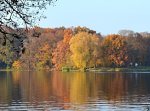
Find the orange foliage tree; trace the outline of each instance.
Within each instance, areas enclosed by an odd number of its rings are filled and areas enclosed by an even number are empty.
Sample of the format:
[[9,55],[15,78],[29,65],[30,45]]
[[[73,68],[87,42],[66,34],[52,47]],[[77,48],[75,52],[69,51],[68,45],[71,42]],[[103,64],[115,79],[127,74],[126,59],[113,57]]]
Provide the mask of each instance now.
[[37,63],[36,64],[36,68],[40,69],[44,69],[42,68],[46,69],[44,68],[49,69],[51,66],[52,68],[52,61],[51,63],[52,55],[51,54],[52,50],[49,44],[47,43],[45,43],[45,45],[41,47],[40,46],[38,53],[34,56],[36,56]]
[[122,66],[126,65],[125,64],[128,60],[128,56],[127,45],[126,38],[120,35],[112,34],[113,35],[109,35],[104,39],[103,44],[103,51],[104,55],[103,55],[105,60],[111,64],[108,65],[114,65],[118,67]]
[[60,69],[64,66],[66,66],[70,64],[69,62],[70,56],[70,47],[69,42],[72,37],[73,33],[71,29],[68,29],[64,30],[64,39],[62,41],[58,42],[57,46],[53,52],[52,56],[53,54],[53,59],[52,60],[56,69]]
[[[48,54],[49,54],[49,58],[51,58],[52,54],[52,49],[53,51],[57,44],[57,43],[63,39],[64,32],[64,28],[60,28],[54,29],[46,28],[47,29],[43,28],[37,27],[34,28],[29,30],[28,34],[28,38],[27,39],[24,43],[25,47],[25,51],[18,60],[22,61],[23,67],[23,69],[30,70],[36,69],[38,65],[39,69],[41,66],[42,68],[44,63],[49,64],[50,65],[46,65],[46,69],[47,68],[51,67],[51,61],[53,60],[49,60],[49,63],[45,63],[47,62],[45,60],[42,64],[41,59],[41,58],[44,54],[44,56]],[[38,34],[40,35],[36,37],[34,34],[38,35]],[[42,50],[45,48],[46,48],[46,50]],[[47,49],[48,47],[48,51]]]

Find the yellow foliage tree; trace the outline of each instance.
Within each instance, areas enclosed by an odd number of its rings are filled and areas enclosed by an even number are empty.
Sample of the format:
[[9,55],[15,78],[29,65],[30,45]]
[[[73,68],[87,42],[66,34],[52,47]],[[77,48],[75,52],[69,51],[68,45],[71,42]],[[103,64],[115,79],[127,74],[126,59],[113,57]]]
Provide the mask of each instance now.
[[82,69],[90,67],[94,67],[96,66],[96,62],[98,58],[99,48],[100,41],[99,37],[93,34],[91,34],[87,32],[79,32],[79,33],[72,37],[70,41],[70,49],[72,53],[72,54],[71,58],[74,64],[77,68],[81,68]]
[[21,68],[21,63],[18,59],[17,61],[14,61],[12,65],[13,69],[20,70]]

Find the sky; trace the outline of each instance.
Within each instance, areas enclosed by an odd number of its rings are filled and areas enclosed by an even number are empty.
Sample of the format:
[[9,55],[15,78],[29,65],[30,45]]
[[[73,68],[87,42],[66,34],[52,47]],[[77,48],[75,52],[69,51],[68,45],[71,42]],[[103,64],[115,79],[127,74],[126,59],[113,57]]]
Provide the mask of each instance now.
[[42,27],[48,27],[52,28],[64,26],[64,27],[81,26],[85,26],[93,30],[96,30],[98,34],[99,33],[106,35],[107,34],[117,33],[120,30],[126,29],[135,31],[136,32],[142,32],[146,31],[150,32],[150,0],[58,0],[55,4],[55,6],[52,5],[47,8],[44,13],[47,18],[46,19],[42,19],[39,24]]

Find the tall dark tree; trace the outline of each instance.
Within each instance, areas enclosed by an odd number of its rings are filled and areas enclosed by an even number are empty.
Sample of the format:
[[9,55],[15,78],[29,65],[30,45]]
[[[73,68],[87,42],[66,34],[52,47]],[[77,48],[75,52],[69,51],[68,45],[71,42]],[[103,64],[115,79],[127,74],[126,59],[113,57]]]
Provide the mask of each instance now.
[[[51,5],[54,1],[58,1],[56,0],[0,0],[0,33],[4,35],[0,37],[0,41],[5,45],[6,39],[13,41],[7,36],[11,36],[17,38],[19,38],[21,34],[22,36],[22,30],[20,35],[19,31],[20,33],[20,29],[17,27],[24,27],[25,25],[26,29],[28,26],[32,26],[32,24],[36,22],[34,21],[38,19],[41,19],[41,17],[45,17],[42,14],[47,5]],[[15,31],[12,31],[12,29],[15,29]]]

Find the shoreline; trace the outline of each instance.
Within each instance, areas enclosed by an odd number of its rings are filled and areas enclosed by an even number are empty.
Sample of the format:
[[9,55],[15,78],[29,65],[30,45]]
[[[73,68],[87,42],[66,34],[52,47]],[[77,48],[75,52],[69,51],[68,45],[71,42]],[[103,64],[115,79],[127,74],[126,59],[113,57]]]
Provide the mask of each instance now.
[[150,67],[144,67],[146,68],[142,67],[144,68],[103,68],[91,69],[87,69],[87,71],[92,72],[150,72]]
[[84,70],[78,69],[74,69],[60,70],[44,70],[46,69],[40,70],[21,70],[7,69],[0,69],[0,72],[5,72],[9,71],[7,72],[18,71],[54,71],[69,72],[130,72],[128,73],[132,72],[130,73],[134,72],[132,73],[137,72],[147,72],[148,73],[149,72],[150,74],[150,67],[135,67],[131,68],[133,67],[123,68],[114,68],[108,67],[110,68],[106,67],[101,67],[103,68],[89,68]]

